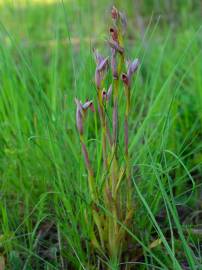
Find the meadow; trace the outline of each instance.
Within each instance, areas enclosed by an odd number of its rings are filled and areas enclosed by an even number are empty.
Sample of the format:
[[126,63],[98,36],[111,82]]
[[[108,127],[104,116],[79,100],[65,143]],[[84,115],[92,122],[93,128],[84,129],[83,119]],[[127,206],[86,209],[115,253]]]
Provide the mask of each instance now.
[[[202,270],[202,97],[202,38],[201,19],[202,5],[199,0],[148,0],[144,1],[132,0],[103,1],[84,0],[44,1],[0,0],[0,269],[22,270],[57,269],[90,270],[97,269],[128,270],[132,269],[149,270],[161,269],[174,270]],[[75,97],[83,102],[87,99],[92,99],[96,107],[97,92],[94,77],[96,66],[93,49],[97,47],[104,56],[111,55],[107,42],[111,23],[111,9],[114,4],[125,13],[127,20],[127,30],[124,40],[126,55],[132,59],[139,58],[140,64],[131,87],[131,103],[129,129],[129,148],[131,176],[131,185],[129,189],[124,183],[120,186],[122,201],[129,192],[133,199],[133,210],[129,226],[114,216],[100,197],[94,206],[88,183],[88,175],[82,153],[81,143],[76,125],[76,110]],[[103,189],[102,157],[103,143],[100,133],[102,128],[99,122],[97,107],[95,113],[88,113],[85,122],[85,136],[91,162],[96,175],[95,183],[99,197]],[[124,240],[115,243],[115,247],[120,243],[121,253],[114,258],[109,251],[111,239],[116,232],[112,230],[108,242],[104,241],[101,249],[95,240],[101,241],[94,212],[124,231]],[[119,129],[120,139],[117,143],[120,164],[124,163],[124,109],[124,87],[121,83],[118,96],[120,122]],[[112,108],[106,112],[110,128],[113,127]],[[108,86],[113,74],[109,73],[105,79]]]

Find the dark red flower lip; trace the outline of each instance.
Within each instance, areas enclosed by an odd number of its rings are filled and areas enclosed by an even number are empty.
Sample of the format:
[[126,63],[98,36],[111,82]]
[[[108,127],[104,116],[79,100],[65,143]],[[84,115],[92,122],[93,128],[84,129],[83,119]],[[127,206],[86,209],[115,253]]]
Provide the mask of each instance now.
[[112,38],[114,41],[118,41],[118,33],[116,29],[111,27],[109,30],[110,33]]
[[123,73],[121,77],[121,78],[125,85],[129,86],[129,79],[127,75],[128,74]]

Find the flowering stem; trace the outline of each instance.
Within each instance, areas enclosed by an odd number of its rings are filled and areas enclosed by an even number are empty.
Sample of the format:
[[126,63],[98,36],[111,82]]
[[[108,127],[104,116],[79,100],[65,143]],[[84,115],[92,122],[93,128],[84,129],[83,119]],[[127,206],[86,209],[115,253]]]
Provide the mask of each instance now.
[[108,165],[107,160],[107,145],[106,143],[107,133],[106,118],[104,112],[104,108],[102,98],[102,93],[100,89],[98,89],[98,106],[101,123],[102,129],[102,145],[103,149],[102,147],[103,153],[103,160],[105,169],[106,169]]
[[112,195],[114,198],[116,184],[117,168],[117,145],[118,127],[118,95],[119,81],[118,79],[114,79],[114,85],[113,100],[114,104],[113,105],[113,135],[112,154],[112,191]]
[[80,135],[80,139],[82,147],[82,151],[85,163],[88,173],[88,182],[91,196],[93,200],[95,200],[97,196],[96,197],[94,182],[94,176],[93,169],[92,169],[90,161],[88,152],[85,144],[83,135],[81,133]]
[[130,88],[127,86],[125,86],[126,104],[124,122],[124,134],[125,152],[126,172],[127,186],[127,191],[128,189],[127,196],[127,209],[130,210],[131,204],[131,188],[130,163],[128,147],[129,135],[129,131],[128,122],[130,107]]

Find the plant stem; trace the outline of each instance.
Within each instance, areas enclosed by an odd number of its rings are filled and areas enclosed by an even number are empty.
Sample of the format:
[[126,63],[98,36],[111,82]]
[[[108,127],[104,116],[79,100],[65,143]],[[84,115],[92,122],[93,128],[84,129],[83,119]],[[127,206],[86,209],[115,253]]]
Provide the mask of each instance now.
[[131,206],[131,199],[132,195],[131,190],[131,184],[130,167],[130,163],[128,147],[129,135],[129,131],[128,122],[130,107],[130,91],[129,87],[125,87],[126,103],[125,115],[124,120],[124,134],[125,152],[126,172],[127,188],[128,192],[127,193],[127,210],[130,210]]
[[96,196],[96,195],[94,183],[94,176],[93,169],[92,169],[90,161],[89,156],[84,140],[83,135],[80,135],[80,139],[82,147],[82,151],[85,163],[88,173],[88,182],[91,196],[92,200],[94,200],[95,202]]
[[105,116],[103,103],[102,98],[102,93],[100,89],[98,89],[98,106],[101,123],[102,131],[102,146],[103,156],[104,168],[106,169],[108,167],[107,156],[107,146],[106,142],[107,136],[107,131],[106,118]]
[[101,244],[101,245],[104,250],[103,228],[102,230],[101,217],[98,213],[99,210],[98,210],[96,206],[96,202],[98,202],[98,200],[95,188],[94,181],[94,177],[93,170],[91,166],[89,157],[87,149],[85,144],[84,141],[83,135],[80,135],[80,138],[82,146],[82,150],[86,166],[88,173],[88,183],[91,196],[91,197],[93,201],[93,207],[92,211],[93,217],[95,224],[97,227]]

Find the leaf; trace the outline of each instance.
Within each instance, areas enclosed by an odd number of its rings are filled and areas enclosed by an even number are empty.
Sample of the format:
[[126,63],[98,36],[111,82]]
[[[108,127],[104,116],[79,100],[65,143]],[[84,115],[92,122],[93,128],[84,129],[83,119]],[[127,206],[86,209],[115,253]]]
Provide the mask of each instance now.
[[154,248],[158,246],[162,243],[162,240],[160,239],[156,239],[156,240],[152,242],[149,246],[150,249]]

